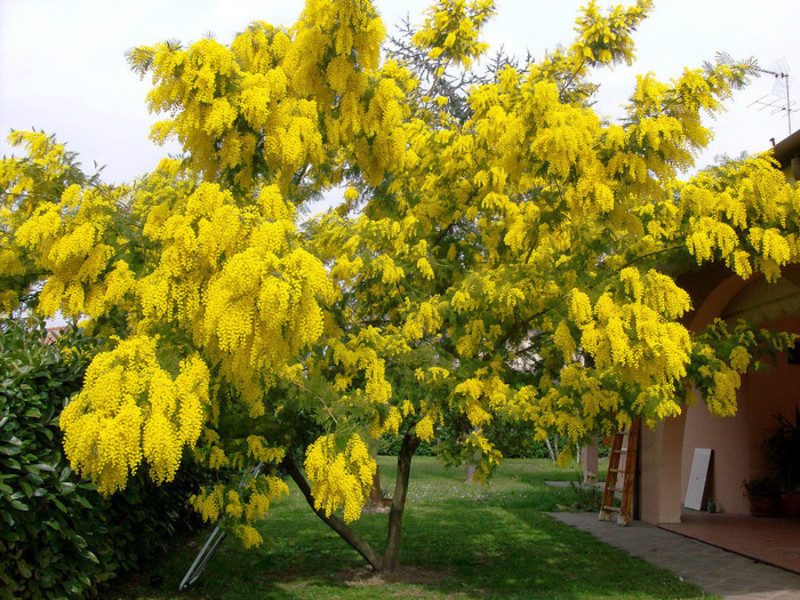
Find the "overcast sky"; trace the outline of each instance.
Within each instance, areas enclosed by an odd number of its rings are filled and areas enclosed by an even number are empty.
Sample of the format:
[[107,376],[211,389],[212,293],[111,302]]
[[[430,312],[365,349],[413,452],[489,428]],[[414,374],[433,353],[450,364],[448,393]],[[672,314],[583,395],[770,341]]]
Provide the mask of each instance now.
[[[150,84],[129,71],[124,54],[129,48],[168,39],[192,42],[211,32],[219,42],[228,43],[254,19],[290,26],[303,8],[301,0],[0,0],[0,154],[11,152],[4,138],[11,129],[37,128],[56,135],[78,154],[87,168],[95,161],[106,166],[104,179],[114,182],[127,181],[153,168],[168,149],[156,146],[148,140],[149,125],[156,118],[148,114],[144,100]],[[696,67],[722,50],[736,57],[755,56],[763,67],[788,69],[794,106],[800,107],[800,86],[793,80],[800,75],[800,1],[656,0],[656,8],[636,34],[638,62],[631,68],[618,68],[598,79],[603,84],[598,110],[612,117],[631,92],[635,74],[651,71],[664,80],[679,75],[684,66]],[[761,100],[783,106],[786,100],[782,84],[775,89],[774,78],[762,77],[737,94],[727,113],[712,123],[717,136],[709,150],[697,159],[702,167],[724,152],[731,156],[768,149],[772,137],[778,142],[789,134],[785,109],[777,114],[754,103]],[[582,2],[567,0],[498,0],[498,14],[487,30],[487,41],[523,56],[527,48],[535,58],[559,44],[571,43],[576,12]],[[389,31],[406,12],[418,24],[427,1],[376,1]],[[800,127],[800,112],[793,114],[793,131]]]

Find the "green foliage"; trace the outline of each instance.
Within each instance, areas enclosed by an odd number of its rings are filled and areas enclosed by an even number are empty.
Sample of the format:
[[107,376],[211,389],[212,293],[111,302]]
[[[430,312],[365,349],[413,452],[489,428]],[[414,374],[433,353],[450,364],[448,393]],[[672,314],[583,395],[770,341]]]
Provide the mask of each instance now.
[[781,479],[784,491],[789,494],[794,494],[797,490],[800,479],[800,408],[795,407],[794,421],[779,413],[775,415],[778,427],[766,441],[768,457]]
[[535,440],[535,428],[532,423],[523,421],[517,422],[509,420],[497,419],[487,427],[486,436],[506,458],[549,458],[546,442]]
[[77,481],[60,450],[57,418],[66,397],[75,392],[88,358],[77,349],[63,359],[58,346],[44,341],[47,333],[41,323],[30,329],[24,321],[3,322],[0,343],[0,515],[4,526],[0,532],[0,580],[3,598],[79,596],[91,590],[96,583],[110,576],[103,568],[87,537],[91,537],[84,524],[91,519],[96,497],[91,486]]
[[[378,447],[377,454],[383,456],[397,456],[400,450],[402,443],[402,437],[390,434],[384,434],[378,442]],[[426,441],[421,441],[419,446],[415,453],[418,456],[437,456],[436,447],[434,443]]]
[[778,498],[780,495],[780,481],[773,477],[765,477],[757,479],[743,481],[743,487],[747,496],[751,496],[773,498]]
[[[545,441],[534,440],[535,430],[533,424],[524,422],[514,422],[509,420],[497,419],[485,428],[484,433],[496,448],[507,458],[547,458],[549,455]],[[384,456],[397,456],[403,438],[389,434],[384,434],[378,442],[378,454]],[[415,453],[418,456],[435,456],[439,454],[439,449],[436,443],[423,440]]]
[[95,593],[99,585],[121,572],[136,567],[143,559],[164,548],[166,542],[181,526],[189,525],[186,498],[197,486],[197,475],[186,472],[173,484],[159,489],[142,477],[124,493],[110,499],[99,496],[94,485],[76,477],[62,453],[58,417],[67,399],[79,389],[86,366],[93,352],[93,341],[75,328],[67,330],[56,341],[49,343],[43,322],[34,320],[5,320],[0,325],[0,519],[0,598],[79,598]]

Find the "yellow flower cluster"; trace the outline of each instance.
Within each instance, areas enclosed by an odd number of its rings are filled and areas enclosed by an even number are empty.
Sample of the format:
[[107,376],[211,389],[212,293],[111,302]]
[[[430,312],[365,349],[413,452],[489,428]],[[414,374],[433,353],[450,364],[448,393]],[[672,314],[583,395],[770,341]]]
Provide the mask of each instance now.
[[252,373],[264,370],[275,372],[288,363],[297,352],[317,340],[323,331],[323,318],[320,303],[332,300],[333,288],[321,262],[302,249],[294,250],[280,258],[261,245],[251,247],[233,256],[210,282],[207,294],[207,306],[203,323],[205,343],[223,353],[235,380],[246,381],[252,379]]
[[[379,355],[392,356],[400,354],[408,350],[402,337],[387,336],[382,337],[375,328],[365,328],[358,335],[343,342],[335,337],[329,338],[330,360],[343,371],[335,376],[334,388],[341,393],[351,391],[351,395],[343,396],[342,400],[347,403],[355,402],[359,398],[359,405],[369,406],[368,410],[373,410],[385,405],[391,400],[393,393],[392,385],[386,374],[386,361]],[[363,389],[350,389],[354,379],[363,381]],[[381,435],[379,427],[376,434]]]
[[573,50],[590,61],[593,66],[600,64],[612,64],[622,62],[631,65],[633,58],[633,43],[629,33],[645,18],[654,3],[650,0],[638,0],[635,5],[627,7],[620,5],[614,6],[607,16],[601,14],[595,2],[589,2],[583,9],[583,14],[576,22],[578,35]]
[[434,436],[434,427],[437,420],[432,413],[427,413],[419,420],[415,426],[416,435],[423,441],[427,442],[432,440]]
[[705,399],[706,406],[711,413],[718,416],[735,416],[738,407],[737,400],[737,393],[741,384],[741,378],[739,373],[735,370],[722,363],[719,369],[713,375],[714,386],[710,394],[706,394]]
[[486,377],[485,373],[478,371],[477,376],[466,380],[455,386],[449,407],[463,411],[474,428],[479,428],[491,422],[494,413],[501,411],[505,412],[509,405],[510,387],[497,376]]
[[737,346],[731,351],[730,362],[731,367],[741,374],[745,373],[751,361],[751,357],[747,349],[741,346]]
[[553,337],[553,341],[556,346],[564,355],[566,360],[570,360],[576,349],[576,345],[568,324],[565,320],[562,320],[556,328]]
[[581,345],[594,359],[598,367],[602,369],[614,367],[631,380],[643,383],[651,380],[660,381],[678,379],[686,374],[685,366],[689,359],[690,343],[689,334],[681,324],[665,320],[654,310],[642,304],[626,304],[618,307],[607,293],[598,300],[595,310],[597,318],[582,328]]
[[344,449],[339,451],[336,439],[333,435],[322,436],[308,447],[304,464],[306,472],[313,483],[312,490],[316,509],[324,511],[328,516],[338,509],[343,508],[343,518],[347,523],[360,517],[361,510],[367,499],[376,469],[375,462],[359,434],[353,434],[348,440]]
[[244,487],[235,488],[221,484],[203,488],[198,494],[191,497],[190,501],[203,519],[209,522],[223,521],[231,532],[243,542],[245,548],[260,544],[264,541],[253,525],[267,515],[271,503],[288,494],[288,488],[283,480],[273,475],[261,474],[248,481]]
[[465,453],[473,457],[472,460],[476,467],[474,479],[479,482],[485,482],[494,470],[501,463],[502,455],[484,435],[479,429],[470,433],[464,440]]
[[277,447],[270,447],[265,438],[255,435],[251,435],[247,437],[248,455],[261,462],[268,463],[279,463],[285,457],[285,449]]
[[416,310],[410,310],[403,327],[403,333],[410,341],[422,339],[425,334],[431,334],[438,331],[442,323],[442,319],[434,303],[429,300],[420,303]]
[[479,40],[480,27],[495,13],[493,0],[439,0],[427,9],[425,24],[414,36],[413,43],[420,48],[427,50],[431,59],[442,61],[449,61],[468,67],[473,60],[485,52],[487,45]]
[[259,532],[254,527],[247,525],[234,527],[234,533],[242,542],[245,549],[263,544],[263,539]]
[[[28,157],[3,159],[0,175],[0,189],[6,190],[0,202],[0,220],[3,224],[3,251],[0,257],[0,277],[21,276],[30,271],[45,280],[40,295],[38,311],[45,316],[51,316],[60,309],[64,314],[77,317],[84,313],[96,317],[121,304],[132,289],[133,282],[130,271],[122,260],[113,261],[117,250],[114,246],[118,237],[116,206],[128,191],[124,188],[112,189],[83,182],[64,185],[59,179],[69,167],[67,154],[62,146],[42,134],[33,132],[15,132],[10,138],[13,144],[27,146]],[[39,171],[37,179],[28,177],[32,163]],[[5,292],[10,302],[18,295]]]
[[371,437],[377,438],[384,433],[390,433],[394,435],[397,435],[403,419],[403,413],[397,407],[393,406],[390,409],[389,414],[386,418],[378,434]]
[[763,273],[769,281],[775,281],[780,275],[782,267],[797,260],[800,254],[797,234],[786,227],[797,201],[798,190],[786,185],[782,175],[769,160],[762,157],[749,159],[720,167],[716,174],[701,173],[681,189],[681,216],[688,221],[687,247],[698,263],[720,258],[740,276],[747,280],[755,270]]
[[181,362],[177,377],[173,377],[161,367],[157,357],[157,339],[139,335],[122,342],[112,351],[99,354],[92,362],[87,370],[84,388],[62,413],[60,423],[65,435],[64,444],[66,455],[77,471],[93,478],[102,492],[109,493],[125,487],[129,473],[134,472],[143,461],[149,466],[151,478],[156,482],[171,481],[178,467],[183,447],[196,444],[205,420],[208,403],[209,371],[198,355]]

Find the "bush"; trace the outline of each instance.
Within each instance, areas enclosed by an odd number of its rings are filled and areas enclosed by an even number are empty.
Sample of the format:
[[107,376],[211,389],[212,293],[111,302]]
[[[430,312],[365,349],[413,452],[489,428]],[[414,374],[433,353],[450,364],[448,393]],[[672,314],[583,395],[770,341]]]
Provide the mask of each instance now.
[[549,458],[549,452],[545,441],[538,441],[534,439],[536,433],[534,425],[529,422],[515,422],[508,420],[496,419],[487,427],[485,432],[486,436],[502,454],[506,458]]
[[[389,434],[384,434],[378,442],[378,455],[391,456],[397,456],[399,452],[402,442],[402,436]],[[421,441],[415,453],[416,456],[436,456],[436,451],[435,446],[432,442]]]
[[105,498],[98,494],[94,485],[75,476],[63,455],[58,417],[68,398],[80,388],[83,374],[93,351],[93,341],[74,329],[66,332],[54,342],[48,342],[46,329],[41,321],[7,320],[0,323],[0,519],[0,598],[77,598],[95,593],[99,585],[123,571],[132,569],[166,542],[178,528],[196,523],[185,498],[196,489],[197,476],[185,470],[172,485],[157,488],[139,476],[126,491],[111,498]]
[[[484,429],[485,435],[497,448],[505,458],[549,458],[549,453],[545,442],[534,440],[535,431],[533,425],[526,423],[519,423],[498,419]],[[402,437],[385,433],[378,442],[378,455],[394,456],[398,454],[402,441]],[[416,452],[416,456],[436,456],[438,453],[436,444],[422,441]]]

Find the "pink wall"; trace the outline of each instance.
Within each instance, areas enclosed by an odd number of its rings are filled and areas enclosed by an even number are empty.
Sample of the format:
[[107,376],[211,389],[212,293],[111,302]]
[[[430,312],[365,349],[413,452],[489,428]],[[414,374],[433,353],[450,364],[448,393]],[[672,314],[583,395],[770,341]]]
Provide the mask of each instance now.
[[[795,405],[800,403],[800,365],[787,365],[786,357],[781,356],[776,367],[763,374],[751,374],[744,377],[739,395],[739,412],[735,418],[720,418],[710,415],[701,402],[683,411],[679,418],[663,421],[652,431],[644,429],[642,433],[639,509],[642,520],[657,523],[679,522],[695,448],[712,448],[714,452],[711,497],[717,501],[721,509],[730,513],[745,513],[748,509],[742,488],[743,479],[763,476],[769,470],[764,455],[763,443],[775,426],[774,414],[779,411],[793,418]],[[720,265],[716,264],[682,277],[681,286],[690,291],[696,309],[687,317],[686,326],[693,331],[700,331],[729,308],[735,312],[755,308],[758,313],[759,301],[771,307],[773,300],[761,296],[752,286],[764,284],[756,277],[746,282]],[[769,328],[800,333],[800,316],[795,305],[782,302],[781,309],[793,315],[773,322]],[[800,264],[783,269],[783,278],[800,288]]]
[[641,520],[653,523],[679,523],[681,515],[681,449],[683,444],[684,424],[686,416],[685,410],[680,416],[659,422],[652,431],[644,426],[640,440],[640,473],[639,516]]
[[742,494],[742,481],[750,475],[749,465],[751,452],[750,444],[740,442],[749,439],[747,420],[750,407],[746,399],[746,382],[743,382],[743,388],[738,395],[739,409],[736,418],[712,416],[701,401],[689,408],[687,414],[682,455],[681,500],[685,499],[695,448],[709,448],[713,449],[710,499],[716,500],[721,510],[728,513],[746,513],[748,509],[747,501]]
[[[800,405],[800,365],[788,365],[786,355],[778,356],[778,366],[765,373],[748,375],[750,414],[749,443],[751,454],[751,459],[749,464],[751,477],[762,475],[769,469],[764,454],[764,442],[776,428],[777,423],[774,418],[775,413],[781,413],[794,421],[795,407]],[[776,329],[800,333],[800,317],[782,319],[770,325],[769,329]]]
[[[760,374],[751,373],[744,377],[738,399],[740,409],[735,417],[722,418],[711,415],[700,401],[687,410],[683,443],[681,481],[682,498],[685,498],[695,448],[710,448],[714,450],[711,498],[716,499],[723,512],[744,514],[748,513],[748,505],[742,489],[742,480],[767,475],[770,468],[765,458],[764,442],[775,428],[774,414],[780,412],[793,418],[795,406],[800,402],[800,365],[789,365],[785,355],[780,355],[775,366],[768,371]],[[800,317],[782,319],[767,326],[772,329],[800,332]]]

